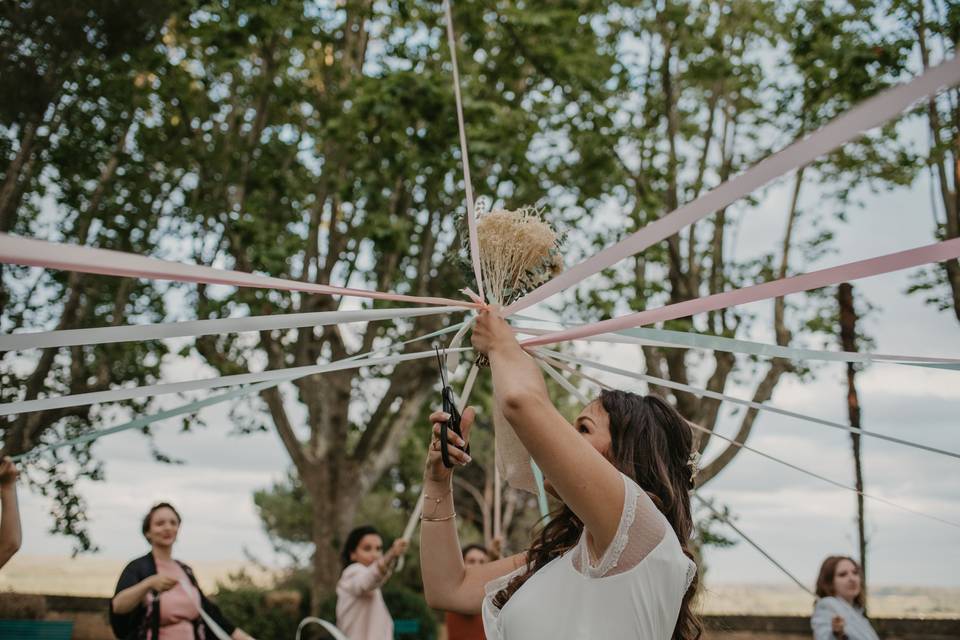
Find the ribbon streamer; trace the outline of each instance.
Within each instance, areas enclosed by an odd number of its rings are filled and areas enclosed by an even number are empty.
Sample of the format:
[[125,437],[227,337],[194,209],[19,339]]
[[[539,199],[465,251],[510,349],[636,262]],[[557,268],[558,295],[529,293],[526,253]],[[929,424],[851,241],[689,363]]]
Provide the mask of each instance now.
[[324,628],[335,640],[349,640],[338,628],[328,621],[312,616],[303,619],[299,624],[296,633],[295,640],[300,640],[302,631],[304,628],[310,624],[317,624]]
[[0,335],[0,351],[114,343],[134,341],[283,329],[374,321],[388,319],[407,318],[465,311],[460,307],[446,306],[403,309],[370,309],[324,312],[270,315],[124,326],[22,333]]
[[324,364],[269,370],[260,372],[153,385],[46,398],[0,405],[0,416],[109,402],[114,402],[138,398],[259,382],[273,380],[285,381],[306,376],[343,370],[363,366],[373,366],[418,359],[435,355],[432,351],[363,360],[358,366],[357,360],[347,359]]
[[596,362],[549,350],[541,350],[541,353],[569,362],[623,376],[641,380],[654,385],[688,392],[692,394],[741,405],[757,410],[766,411],[809,422],[865,436],[884,440],[905,446],[960,459],[960,453],[953,452],[922,444],[824,419],[802,414],[763,403],[759,403],[665,379],[633,372]]
[[540,302],[556,293],[572,286],[629,256],[634,255],[678,232],[685,227],[727,206],[787,172],[802,167],[858,137],[864,132],[888,121],[916,102],[960,81],[960,58],[953,58],[931,68],[909,82],[886,90],[866,100],[813,133],[762,160],[743,173],[669,213],[619,242],[567,270],[506,308],[504,315],[508,316]]
[[[644,327],[627,329],[584,338],[584,341],[635,344],[664,347],[690,348],[802,361],[813,360],[844,362],[856,362],[866,364],[885,363],[955,370],[960,370],[960,358],[948,358],[925,356],[882,354],[875,353],[820,350],[782,346],[778,345],[697,333]],[[548,334],[550,330],[513,326],[516,333],[538,336]],[[565,326],[558,322],[526,317],[515,316],[521,320],[559,324],[565,329],[585,324],[581,323]]]
[[458,128],[466,197],[466,207],[471,260],[477,287],[476,294],[482,303],[484,299],[484,289],[480,259],[480,251],[472,186],[470,174],[468,149],[463,112],[459,73],[456,51],[456,42],[453,25],[452,13],[450,0],[444,0],[443,5],[445,16],[448,41],[451,57]]
[[[687,421],[690,427],[710,436],[719,438],[734,446],[746,450],[799,472],[835,486],[861,495],[865,498],[888,505],[906,512],[926,518],[954,527],[960,528],[960,523],[944,519],[934,515],[910,508],[877,496],[859,491],[855,488],[811,471],[740,442],[692,422]],[[582,376],[602,388],[610,389],[610,386],[587,376]],[[631,378],[637,374],[629,374]],[[602,368],[601,364],[596,368]]]
[[0,263],[6,263],[103,275],[171,281],[225,285],[229,286],[272,289],[320,294],[339,295],[402,302],[474,308],[476,303],[436,297],[411,296],[304,282],[198,265],[184,264],[121,252],[75,245],[55,243],[0,233]]
[[749,303],[881,274],[960,257],[960,237],[921,247],[751,286],[622,316],[573,328],[550,333],[524,341],[523,345],[528,347],[587,337],[637,326],[675,319],[741,304]]
[[728,518],[720,512],[708,501],[700,496],[698,492],[694,491],[690,493],[715,516],[714,517],[726,524],[745,541],[762,555],[783,573],[802,589],[812,597],[817,597],[814,593],[788,570],[755,542],[741,530]]
[[594,337],[600,341],[608,341],[604,336],[610,335],[609,341],[616,341],[616,336],[633,338],[653,342],[672,347],[705,349],[766,357],[805,361],[811,360],[870,364],[879,363],[889,363],[933,368],[960,369],[960,359],[922,356],[916,356],[821,350],[780,346],[775,344],[763,343],[709,335],[649,328],[634,328]]
[[[117,426],[92,432],[45,446],[35,448],[11,459],[15,461],[37,455],[41,453],[96,440],[103,436],[110,435],[131,429],[144,428],[155,422],[179,416],[192,414],[204,408],[253,394],[296,379],[302,376],[298,374],[285,379],[271,380],[248,386],[243,386],[228,392],[196,401],[171,409],[143,416]],[[361,360],[365,356],[382,351],[395,349],[420,340],[429,339],[442,333],[455,331],[460,325],[453,325],[437,332],[418,337],[381,349],[349,358],[338,362],[351,363],[356,367],[367,366],[369,360]],[[427,357],[431,352],[422,352],[421,357]]]
[[184,415],[192,414],[204,408],[243,397],[279,385],[282,381],[270,381],[257,385],[243,386],[228,392],[212,396],[171,409],[149,414],[110,428],[94,431],[49,445],[38,447],[12,458],[14,462],[36,456],[42,453],[97,440],[102,437],[133,429],[140,429],[148,426],[152,423]]

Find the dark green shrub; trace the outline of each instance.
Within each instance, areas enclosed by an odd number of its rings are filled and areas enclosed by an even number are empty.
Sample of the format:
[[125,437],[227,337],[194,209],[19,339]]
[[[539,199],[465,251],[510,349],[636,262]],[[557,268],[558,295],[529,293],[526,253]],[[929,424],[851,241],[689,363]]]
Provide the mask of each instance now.
[[251,586],[243,586],[235,588],[222,588],[213,599],[229,620],[259,640],[290,640],[294,638],[297,626],[302,617],[299,608],[283,607],[270,602],[268,597],[269,591]]

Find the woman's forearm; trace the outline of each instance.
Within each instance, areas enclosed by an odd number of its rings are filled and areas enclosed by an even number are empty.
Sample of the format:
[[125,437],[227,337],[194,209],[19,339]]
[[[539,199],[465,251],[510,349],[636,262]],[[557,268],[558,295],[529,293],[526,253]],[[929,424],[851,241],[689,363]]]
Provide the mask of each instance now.
[[517,409],[527,405],[531,399],[539,399],[549,402],[549,395],[540,370],[534,359],[515,342],[503,344],[490,357],[492,378],[495,390],[495,399],[501,412],[509,421],[512,415]]
[[455,594],[462,584],[465,573],[460,547],[455,518],[450,517],[454,512],[452,485],[451,480],[441,483],[434,482],[424,479],[424,500],[420,533],[420,557],[425,599],[431,607],[450,609],[450,597]]
[[112,600],[112,609],[115,614],[125,614],[134,610],[144,599],[150,589],[150,579],[147,578],[132,586],[117,593]]
[[507,421],[565,504],[573,510],[589,531],[598,549],[604,549],[612,540],[618,528],[623,508],[624,484],[619,472],[602,453],[590,445],[555,407],[550,398],[541,372],[533,358],[524,351],[510,333],[506,339],[492,340],[488,351],[497,403]]

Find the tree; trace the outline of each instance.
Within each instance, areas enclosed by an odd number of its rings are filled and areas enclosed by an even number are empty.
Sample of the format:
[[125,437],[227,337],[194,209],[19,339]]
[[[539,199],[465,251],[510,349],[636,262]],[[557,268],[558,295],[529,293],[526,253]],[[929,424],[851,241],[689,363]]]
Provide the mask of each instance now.
[[[168,25],[169,62],[161,69],[158,111],[166,135],[181,142],[191,180],[178,213],[196,234],[195,260],[313,282],[341,282],[370,289],[453,295],[463,284],[450,256],[459,245],[450,216],[462,203],[449,68],[436,6],[428,3],[374,3],[354,1],[333,8],[245,3],[211,6]],[[338,578],[337,549],[354,520],[360,501],[396,461],[399,445],[430,394],[436,374],[432,361],[408,363],[380,377],[349,371],[297,380],[290,395],[276,389],[261,393],[266,415],[251,415],[252,427],[268,421],[278,431],[310,506],[314,611]],[[562,73],[573,64],[597,70],[597,59],[554,59],[547,70],[516,61],[527,41],[504,26],[495,9],[463,4],[456,16],[470,54],[461,57],[476,188],[527,203],[540,197],[527,146],[539,123],[527,104],[537,99],[546,73]],[[438,328],[442,320],[430,316],[399,326],[373,325],[352,335],[339,327],[197,339],[196,352],[223,374],[246,371],[254,360],[273,368],[311,364],[323,356],[335,360],[366,351],[400,335],[417,335]],[[237,313],[333,311],[341,302],[329,297],[246,290],[222,293],[200,285],[189,294],[200,318]],[[578,43],[573,52],[596,50],[579,18],[591,3],[523,15],[543,36],[561,34]]]
[[[810,132],[888,84],[902,68],[905,44],[877,26],[882,14],[874,3],[672,2],[642,4],[619,14],[618,58],[621,62],[620,92],[570,118],[568,129],[572,148],[613,151],[596,160],[599,175],[592,190],[575,191],[578,205],[567,210],[575,217],[604,206],[623,212],[621,234],[630,233],[702,194],[709,185],[721,183],[763,156]],[[740,286],[790,275],[798,253],[808,260],[828,249],[831,235],[823,226],[829,216],[812,214],[806,225],[815,233],[807,238],[800,236],[803,186],[817,184],[829,194],[840,215],[855,204],[852,187],[865,182],[877,188],[908,182],[910,157],[896,141],[894,128],[886,128],[795,173],[783,239],[777,249],[750,261],[730,256],[731,232],[760,194],[724,210],[609,270],[578,292],[577,315],[598,318],[688,300]],[[735,379],[754,378],[751,401],[767,402],[785,373],[806,374],[784,358],[763,363],[722,352],[699,355],[684,349],[642,348],[649,374],[687,384],[699,377],[707,389],[720,393]],[[736,308],[666,323],[669,328],[733,337],[755,326],[755,316]],[[818,329],[817,314],[776,299],[769,332],[780,346],[790,344],[796,331]],[[752,431],[758,413],[752,408],[739,416],[735,439],[704,466],[698,480],[701,485],[710,481],[736,457]],[[720,417],[721,401],[678,391],[672,394],[682,415],[712,431]],[[610,243],[608,228],[596,233],[586,253]],[[701,437],[698,445],[703,452],[711,438]],[[557,183],[570,174],[558,172]],[[652,393],[667,393],[653,385]]]
[[[91,246],[146,253],[151,250],[161,211],[167,204],[162,193],[140,191],[151,168],[135,150],[141,145],[143,130],[136,123],[147,106],[139,69],[151,65],[162,22],[177,3],[164,1],[136,7],[106,0],[62,7],[47,3],[17,2],[5,4],[0,19],[0,89],[7,98],[0,107],[0,151],[6,166],[0,190],[0,230]],[[74,329],[161,318],[165,313],[161,290],[134,280],[117,284],[106,278],[3,266],[0,290],[0,324],[5,332],[23,328]],[[97,392],[122,382],[146,383],[157,379],[164,346],[156,343],[49,349],[27,353],[4,353],[0,362],[0,396],[5,401],[36,399],[40,394]],[[53,530],[75,536],[80,550],[92,546],[84,526],[84,501],[72,488],[79,477],[99,478],[102,470],[85,445],[74,449],[75,468],[64,465],[60,456],[48,455],[30,466],[26,475],[34,487],[54,498]],[[100,409],[79,407],[20,415],[0,421],[4,455],[17,455],[44,443],[89,430],[102,414]],[[123,405],[134,411],[144,410],[148,403],[134,401]]]
[[[960,237],[960,192],[956,167],[960,157],[957,144],[960,139],[960,92],[954,86],[938,96],[930,98],[922,111],[929,135],[926,162],[936,192],[930,196],[934,204],[934,234],[937,239],[944,240]],[[912,2],[898,1],[891,3],[907,32],[905,36],[915,39],[919,52],[919,67],[924,70],[939,62],[956,55],[960,31],[960,8],[955,3],[921,0]],[[960,260],[953,259],[924,269],[909,289],[911,293],[926,293],[926,302],[942,310],[951,309],[960,322]]]
[[[851,432],[852,448],[854,463],[855,487],[857,491],[857,516],[859,559],[861,579],[866,587],[867,566],[864,503],[864,486],[861,453],[861,433]],[[855,307],[853,288],[849,283],[840,283],[837,296],[838,302],[841,346],[844,351],[853,352],[858,351],[857,318],[857,311]],[[861,408],[855,380],[858,367],[856,363],[848,362],[846,367],[848,412],[850,427],[861,429]]]

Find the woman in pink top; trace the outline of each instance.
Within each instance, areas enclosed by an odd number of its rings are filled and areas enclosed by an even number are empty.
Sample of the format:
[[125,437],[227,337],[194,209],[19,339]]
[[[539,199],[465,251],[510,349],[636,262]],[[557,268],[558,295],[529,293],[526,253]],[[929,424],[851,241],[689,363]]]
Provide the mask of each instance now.
[[169,503],[160,503],[152,508],[142,522],[142,532],[152,548],[150,553],[129,563],[120,576],[111,604],[110,619],[115,635],[122,640],[212,640],[220,636],[202,619],[201,610],[232,640],[254,640],[227,620],[216,606],[203,595],[190,568],[172,558],[172,547],[177,538],[181,521],[179,513]]
[[407,550],[408,542],[402,538],[395,541],[387,553],[383,555],[383,541],[377,530],[371,526],[362,526],[351,531],[346,540],[341,556],[344,568],[336,588],[337,598],[336,614],[337,626],[351,640],[393,640],[393,621],[383,599],[380,588],[390,576],[395,562]]

